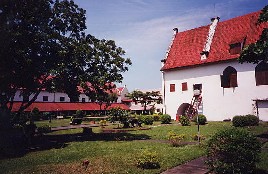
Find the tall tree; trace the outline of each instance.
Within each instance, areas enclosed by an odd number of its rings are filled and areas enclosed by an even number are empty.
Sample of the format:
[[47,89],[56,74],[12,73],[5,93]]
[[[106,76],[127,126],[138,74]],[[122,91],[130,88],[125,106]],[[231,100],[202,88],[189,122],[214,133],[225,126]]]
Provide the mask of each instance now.
[[[260,37],[256,42],[249,45],[245,47],[242,51],[238,60],[241,63],[245,62],[252,63],[256,64],[262,61],[268,62],[268,28],[264,28]],[[268,5],[262,9],[262,10],[259,16],[258,21],[256,25],[263,25],[261,24],[268,21]]]
[[140,103],[144,108],[144,114],[146,113],[147,107],[147,106],[153,102],[162,103],[162,99],[159,91],[143,92],[138,90],[134,90],[133,92],[127,94],[126,96],[131,99],[136,103]]
[[9,124],[9,117],[16,91],[21,90],[21,96],[34,96],[28,101],[23,101],[19,111],[21,112],[35,101],[41,90],[45,89],[51,91],[55,91],[59,90],[67,93],[72,101],[77,101],[79,94],[77,87],[85,82],[89,82],[94,85],[95,90],[102,87],[105,82],[121,82],[123,78],[122,73],[128,70],[128,66],[131,65],[130,59],[122,58],[125,53],[123,49],[115,45],[114,41],[99,40],[92,36],[85,34],[86,24],[85,10],[79,7],[71,0],[0,0],[0,42],[0,80],[0,126]]

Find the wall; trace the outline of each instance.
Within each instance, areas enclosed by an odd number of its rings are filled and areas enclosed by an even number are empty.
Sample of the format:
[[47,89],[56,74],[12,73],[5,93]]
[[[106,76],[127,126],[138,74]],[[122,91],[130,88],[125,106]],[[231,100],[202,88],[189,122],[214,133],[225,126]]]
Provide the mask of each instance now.
[[[236,61],[226,63],[220,63],[173,71],[164,72],[165,98],[166,113],[171,115],[175,120],[178,107],[183,103],[190,103],[193,95],[193,84],[202,84],[203,112],[210,121],[221,121],[227,118],[231,118],[235,115],[252,114],[257,114],[256,105],[254,99],[268,99],[268,85],[256,86],[255,79],[255,74],[254,70],[256,65],[244,63],[245,64],[240,64]],[[234,88],[222,88],[221,85],[220,76],[225,68],[229,66],[234,67],[237,71],[237,75],[238,87]],[[187,82],[188,87],[188,91],[182,91],[181,86],[182,82]],[[170,84],[175,84],[175,92],[170,92],[169,89]],[[260,115],[261,119],[268,121],[268,116]]]

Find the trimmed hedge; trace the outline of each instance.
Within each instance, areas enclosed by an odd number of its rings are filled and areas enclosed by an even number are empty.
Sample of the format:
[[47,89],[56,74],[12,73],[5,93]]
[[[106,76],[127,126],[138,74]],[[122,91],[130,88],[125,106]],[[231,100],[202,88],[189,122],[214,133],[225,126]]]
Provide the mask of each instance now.
[[[207,119],[205,115],[199,114],[198,117],[198,121],[200,125],[205,125],[207,121]],[[197,116],[198,115],[194,116],[192,121],[196,123],[197,123]]]
[[256,163],[259,159],[259,155],[261,150],[261,144],[254,135],[243,129],[233,128],[229,128],[231,129],[222,130],[217,133],[208,141],[208,145],[206,150],[207,154],[207,162],[209,169],[215,173],[253,173],[256,167]]
[[232,120],[233,126],[238,127],[253,126],[257,126],[259,123],[259,118],[253,115],[242,115],[238,116],[234,116]]
[[167,114],[164,114],[160,116],[161,125],[162,124],[170,124],[171,120],[171,116]]
[[190,121],[188,116],[180,116],[180,120],[179,120],[182,126],[190,126]]

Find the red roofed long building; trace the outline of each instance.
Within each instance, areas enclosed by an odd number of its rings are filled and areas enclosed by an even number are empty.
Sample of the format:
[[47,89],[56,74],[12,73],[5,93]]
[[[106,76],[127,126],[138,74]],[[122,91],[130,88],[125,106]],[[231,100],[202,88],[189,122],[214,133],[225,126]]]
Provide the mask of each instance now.
[[166,58],[162,60],[163,64],[161,70],[163,74],[162,84],[164,97],[164,112],[171,115],[173,119],[177,118],[181,115],[190,115],[196,113],[207,115],[208,120],[217,120],[221,121],[225,119],[231,118],[236,115],[254,114],[262,120],[268,121],[268,66],[267,62],[262,62],[258,64],[245,63],[239,64],[237,60],[242,48],[257,41],[264,28],[268,28],[267,22],[260,25],[256,25],[260,12],[256,12],[221,22],[219,18],[213,18],[210,25],[204,26],[186,31],[180,32],[175,28],[171,45],[167,52]]

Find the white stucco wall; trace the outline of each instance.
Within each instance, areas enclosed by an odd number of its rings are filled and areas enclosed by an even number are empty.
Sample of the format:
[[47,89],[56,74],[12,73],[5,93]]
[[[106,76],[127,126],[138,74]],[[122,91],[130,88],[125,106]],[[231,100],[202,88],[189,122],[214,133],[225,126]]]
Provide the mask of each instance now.
[[[257,112],[254,99],[268,99],[268,85],[256,86],[255,79],[255,65],[246,63],[240,64],[234,60],[234,62],[213,64],[209,65],[164,72],[165,96],[166,113],[171,115],[171,117],[175,120],[178,107],[183,103],[190,103],[193,96],[193,84],[202,84],[203,112],[203,114],[207,116],[208,120],[215,121],[221,121],[227,118],[231,118],[236,115],[253,114],[257,115]],[[222,88],[221,85],[220,75],[222,74],[224,69],[229,66],[234,67],[237,71],[237,75],[238,87],[234,88]],[[268,121],[268,115],[262,115],[266,112],[265,108],[259,113],[260,119]],[[188,91],[182,91],[181,86],[182,82],[187,82],[188,87]],[[169,88],[171,84],[175,84],[175,92],[170,92]]]

